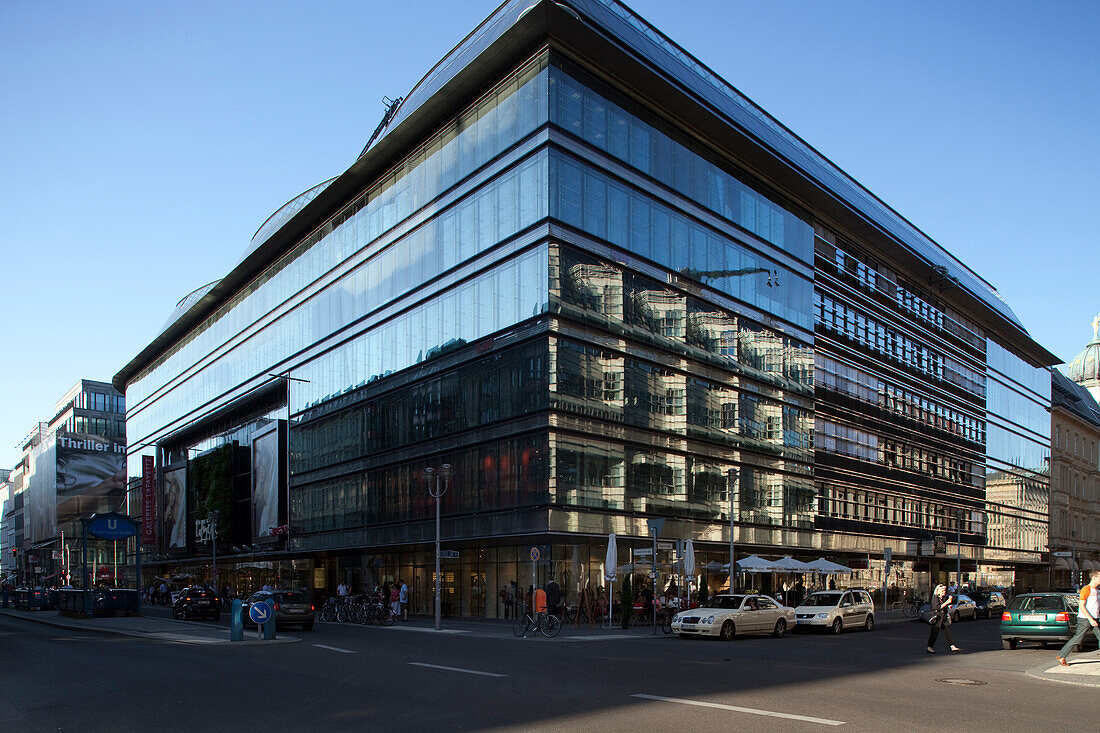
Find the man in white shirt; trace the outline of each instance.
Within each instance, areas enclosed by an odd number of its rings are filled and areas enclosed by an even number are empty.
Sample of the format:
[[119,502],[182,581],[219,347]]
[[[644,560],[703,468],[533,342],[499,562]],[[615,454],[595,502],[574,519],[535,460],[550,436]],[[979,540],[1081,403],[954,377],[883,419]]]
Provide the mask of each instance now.
[[337,589],[338,603],[344,603],[348,594],[348,588],[346,584],[342,580]]
[[1093,570],[1091,575],[1090,583],[1080,590],[1080,596],[1078,616],[1078,626],[1075,634],[1061,649],[1057,658],[1060,665],[1069,666],[1067,659],[1071,650],[1081,641],[1087,633],[1091,630],[1100,644],[1100,570]]

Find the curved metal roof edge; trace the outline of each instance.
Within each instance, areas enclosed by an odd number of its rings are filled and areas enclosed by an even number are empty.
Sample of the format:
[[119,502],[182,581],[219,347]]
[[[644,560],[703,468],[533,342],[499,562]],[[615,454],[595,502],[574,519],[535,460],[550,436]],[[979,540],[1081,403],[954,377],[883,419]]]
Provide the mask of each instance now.
[[[400,146],[435,117],[417,112],[456,100],[463,91],[459,79],[486,75],[494,64],[485,64],[475,74],[473,61],[498,60],[507,50],[548,25],[552,6],[572,14],[582,23],[593,21],[642,60],[650,62],[674,82],[680,82],[691,96],[741,126],[747,134],[777,157],[893,236],[900,246],[927,260],[921,251],[878,217],[816,177],[781,148],[801,144],[819,166],[876,203],[906,231],[928,242],[967,277],[979,280],[982,288],[963,287],[1034,347],[1028,350],[1034,360],[1055,364],[1062,361],[1031,338],[1013,312],[991,286],[933,240],[796,135],[624,5],[613,0],[507,0],[434,67],[407,96],[394,118],[370,149],[259,246],[252,250],[210,291],[115,375],[111,382],[122,391],[127,381],[171,341],[255,275],[296,237],[317,226],[319,215],[346,203],[340,200],[358,192],[350,190],[391,162],[400,152]],[[611,10],[612,1],[646,29],[659,35],[693,62],[718,79],[742,102],[732,108],[705,94],[704,77],[682,77],[608,26],[627,22]],[[736,115],[737,111],[766,117],[768,129],[794,139],[769,138],[762,128]],[[635,36],[688,70],[685,63],[631,25]],[[714,93],[729,93],[711,86]],[[540,6],[546,13],[531,12]]]

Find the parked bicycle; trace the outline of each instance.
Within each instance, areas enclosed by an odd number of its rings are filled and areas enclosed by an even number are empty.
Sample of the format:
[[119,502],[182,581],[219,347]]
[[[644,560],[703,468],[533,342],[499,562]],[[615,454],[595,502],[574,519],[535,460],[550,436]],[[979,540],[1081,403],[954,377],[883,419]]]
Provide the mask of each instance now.
[[921,611],[927,604],[921,597],[911,597],[906,600],[903,609],[904,616],[908,618],[914,618],[920,615]]
[[391,626],[396,622],[397,618],[388,604],[380,601],[376,601],[366,605],[364,616],[362,623],[367,624],[378,624],[387,626]]
[[513,634],[518,637],[525,637],[528,631],[541,632],[545,637],[550,638],[557,636],[561,629],[562,622],[557,616],[543,612],[534,612],[529,608],[524,607],[513,623]]
[[322,608],[319,615],[320,620],[324,622],[330,622],[336,620],[337,616],[337,610],[340,605],[335,597],[330,597],[325,603]]

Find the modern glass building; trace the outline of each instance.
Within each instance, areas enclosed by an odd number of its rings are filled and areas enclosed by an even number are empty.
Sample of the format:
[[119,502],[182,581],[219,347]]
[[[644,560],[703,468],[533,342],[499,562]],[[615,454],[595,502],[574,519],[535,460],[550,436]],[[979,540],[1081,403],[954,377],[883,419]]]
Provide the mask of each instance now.
[[[970,573],[1008,573],[1043,562],[1046,507],[986,488],[1000,481],[1047,485],[1043,453],[1049,446],[1049,365],[1058,360],[1033,341],[991,286],[682,49],[617,1],[522,1],[503,4],[428,73],[394,109],[383,131],[344,173],[304,192],[265,221],[234,270],[183,299],[163,329],[113,380],[126,393],[132,506],[139,507],[143,457],[154,458],[158,519],[151,573],[209,576],[209,511],[216,509],[221,581],[244,589],[262,579],[329,592],[341,578],[358,587],[398,577],[410,582],[413,610],[428,611],[434,570],[434,501],[426,490],[427,468],[454,467],[442,501],[444,546],[460,553],[444,565],[444,602],[454,614],[500,617],[509,587],[553,574],[571,598],[582,585],[601,586],[608,533],[619,535],[620,563],[649,574],[647,519],[665,519],[660,540],[694,539],[700,574],[728,560],[731,537],[739,551],[866,561],[862,582],[880,582],[885,547],[900,561],[889,581],[908,586],[955,568],[955,553],[925,551],[942,534],[957,538]],[[661,587],[676,582],[674,550],[660,547],[655,568]]]

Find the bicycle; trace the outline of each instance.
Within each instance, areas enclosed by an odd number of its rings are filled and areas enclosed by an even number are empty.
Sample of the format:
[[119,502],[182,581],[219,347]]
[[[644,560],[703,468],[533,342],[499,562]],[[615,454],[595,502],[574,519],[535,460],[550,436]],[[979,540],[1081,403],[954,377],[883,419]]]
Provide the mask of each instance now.
[[379,601],[375,601],[366,607],[362,623],[367,624],[378,624],[388,626],[392,626],[396,621],[396,616],[388,605]]
[[322,622],[330,622],[336,620],[338,604],[336,597],[330,597],[325,603],[322,608],[319,617]]
[[515,636],[525,638],[528,631],[538,631],[548,638],[553,638],[560,633],[562,622],[557,616],[543,612],[532,613],[530,609],[525,607],[522,613],[516,617],[513,623],[513,632]]
[[921,610],[926,604],[923,599],[914,597],[906,600],[903,610],[904,616],[908,618],[915,618],[920,614]]
[[663,609],[657,612],[657,626],[661,629],[663,633],[668,634],[672,633],[671,621],[674,614],[672,610],[668,609]]

